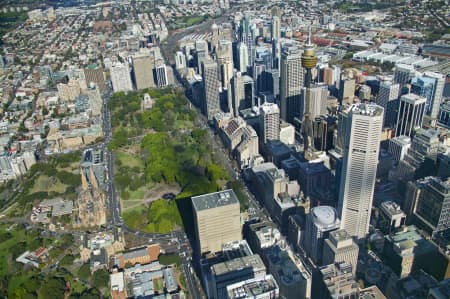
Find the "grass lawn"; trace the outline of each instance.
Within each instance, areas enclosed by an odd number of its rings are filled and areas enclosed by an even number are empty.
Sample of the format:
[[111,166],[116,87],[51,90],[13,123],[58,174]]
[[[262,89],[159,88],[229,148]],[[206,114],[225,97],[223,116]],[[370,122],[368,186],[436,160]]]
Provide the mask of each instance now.
[[115,154],[117,159],[119,159],[122,165],[126,165],[131,168],[136,167],[137,167],[141,170],[143,170],[144,163],[143,162],[141,158],[137,155],[132,155],[123,151],[116,151]]
[[130,195],[129,200],[140,200],[144,199],[145,195],[145,194],[148,190],[152,188],[152,186],[151,184],[147,184],[147,185],[141,187],[136,190],[132,191],[129,191]]
[[194,128],[194,125],[192,121],[180,120],[176,120],[175,123],[175,129],[178,130],[185,130]]
[[38,192],[51,192],[64,193],[66,189],[67,185],[64,184],[60,182],[57,178],[53,177],[51,178],[46,175],[41,174],[38,178],[37,178],[33,187],[28,194],[32,194]]
[[158,259],[161,265],[169,265],[176,264],[178,268],[181,264],[181,258],[176,254],[172,254],[168,255],[160,255]]

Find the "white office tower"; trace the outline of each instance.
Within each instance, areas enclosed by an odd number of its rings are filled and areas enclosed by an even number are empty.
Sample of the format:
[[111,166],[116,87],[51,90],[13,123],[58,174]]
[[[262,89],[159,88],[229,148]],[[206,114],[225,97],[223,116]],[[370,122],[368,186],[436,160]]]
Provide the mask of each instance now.
[[383,122],[383,108],[375,104],[370,104],[358,103],[347,107],[345,122],[346,120],[343,147],[343,160],[339,192],[338,211],[341,216],[342,228],[346,230],[351,236],[359,240],[364,239],[368,233],[369,227],[378,160],[381,134]]
[[411,137],[416,129],[420,128],[422,126],[424,113],[425,111],[426,98],[413,94],[407,94],[402,96],[401,95],[397,120],[396,132],[395,135],[398,136],[405,135]]
[[175,55],[175,57],[176,69],[179,70],[187,68],[186,57],[182,51],[177,51]]
[[246,44],[242,42],[238,44],[238,50],[239,64],[239,68],[240,72],[245,73],[247,72],[247,68],[249,65],[248,56],[248,48]]
[[398,83],[401,87],[408,83],[415,75],[415,71],[413,65],[397,64],[394,71],[394,83]]
[[377,104],[382,107],[386,110],[388,106],[388,102],[394,100],[398,99],[400,90],[399,85],[398,83],[393,83],[390,81],[384,81],[382,82],[381,82],[378,94],[376,98],[376,104]]
[[293,123],[294,117],[300,116],[301,112],[301,90],[304,85],[304,70],[302,66],[302,51],[296,46],[292,44],[285,44],[282,48],[280,67],[280,81],[281,91],[280,95],[281,103],[281,118],[289,123]]
[[322,265],[322,256],[324,241],[329,235],[329,233],[340,228],[341,223],[338,217],[337,211],[332,206],[319,206],[311,209],[310,213],[307,215],[305,231],[305,235],[303,241],[303,247],[308,256],[313,260],[316,265]]
[[203,91],[204,92],[202,109],[203,113],[207,116],[208,120],[212,120],[216,113],[220,112],[220,91],[221,83],[219,79],[218,68],[218,64],[210,59],[202,64]]
[[272,41],[274,40],[279,41],[281,37],[281,22],[279,17],[277,16],[273,16],[272,18],[271,29],[271,33]]
[[227,88],[228,84],[230,80],[233,75],[233,68],[234,70],[233,61],[232,43],[227,40],[219,40],[217,50],[216,48],[217,55],[217,59],[219,67],[220,76],[223,88]]
[[133,90],[132,82],[131,81],[130,70],[128,66],[128,64],[117,63],[110,68],[110,76],[113,89],[114,92],[126,91],[130,91]]
[[261,140],[264,144],[271,140],[279,140],[280,136],[280,111],[277,104],[271,103],[265,103],[260,106],[260,120]]

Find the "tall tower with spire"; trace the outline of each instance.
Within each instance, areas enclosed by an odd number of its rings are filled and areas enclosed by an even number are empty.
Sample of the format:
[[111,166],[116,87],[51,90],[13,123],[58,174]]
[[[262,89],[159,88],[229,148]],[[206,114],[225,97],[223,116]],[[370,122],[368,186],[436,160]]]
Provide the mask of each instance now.
[[317,58],[314,48],[314,46],[311,41],[311,27],[309,27],[308,41],[306,45],[306,47],[302,55],[301,62],[302,60],[302,65],[306,70],[305,78],[304,83],[305,83],[305,87],[310,88],[312,79],[312,74],[311,70],[315,67],[316,67],[318,59]]

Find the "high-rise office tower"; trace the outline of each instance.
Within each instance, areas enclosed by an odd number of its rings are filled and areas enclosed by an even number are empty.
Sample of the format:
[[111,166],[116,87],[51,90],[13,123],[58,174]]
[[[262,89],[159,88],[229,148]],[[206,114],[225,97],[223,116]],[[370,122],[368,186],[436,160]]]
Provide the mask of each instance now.
[[425,229],[433,235],[435,235],[440,232],[446,233],[450,233],[450,179],[446,180],[436,177],[429,177],[426,184],[424,185],[416,204],[415,215]]
[[[390,81],[383,81],[380,85],[378,94],[376,98],[376,103],[384,109],[385,113],[384,126],[392,126],[393,122],[395,122],[397,109],[393,109],[397,106],[390,104],[389,106],[389,102],[397,100],[399,96],[400,90],[400,85],[397,83],[393,83]],[[395,121],[394,119],[395,116]]]
[[323,251],[323,255],[322,264],[325,265],[333,264],[343,262],[347,262],[352,265],[353,273],[354,274],[356,273],[357,261],[358,257],[359,249],[358,245],[354,242],[350,235],[344,230],[340,229],[341,230],[336,230],[330,233],[328,239],[326,239],[324,244]]
[[179,70],[187,68],[186,56],[185,55],[182,51],[177,51],[175,55],[175,57],[176,69]]
[[253,95],[254,90],[253,81],[251,77],[244,75],[239,72],[235,72],[231,80],[230,84],[229,97],[230,95],[229,103],[231,103],[229,109],[235,117],[239,116],[239,112],[243,109],[249,108],[253,106],[254,94]]
[[271,140],[279,140],[280,134],[280,112],[277,104],[271,103],[265,103],[260,106],[260,128],[261,140],[264,144]]
[[328,85],[332,85],[334,84],[333,75],[333,69],[329,67],[323,67],[325,68],[321,69],[321,74],[322,82]]
[[240,206],[239,202],[233,190],[229,189],[223,191],[191,197],[194,216],[194,221],[197,244],[197,256],[207,252],[215,253],[222,250],[222,245],[229,242],[238,241],[242,239],[241,233]]
[[273,41],[272,44],[272,68],[277,69],[279,72],[280,68],[281,52],[281,43],[278,41]]
[[317,58],[314,49],[313,45],[311,42],[311,28],[309,28],[309,32],[308,41],[307,43],[301,59],[303,68],[305,68],[306,72],[304,82],[306,88],[308,88],[311,86],[312,76],[311,70],[316,67],[318,59]]
[[401,96],[400,101],[397,122],[396,131],[395,136],[405,135],[411,137],[412,137],[414,131],[422,126],[424,113],[425,112],[426,98],[413,94],[407,94]]
[[302,120],[302,132],[304,144],[304,151],[309,151],[310,154],[315,149],[314,144],[314,127],[313,122],[317,116],[326,114],[326,109],[328,94],[329,93],[326,85],[316,85],[312,87],[306,87],[302,88],[301,101],[301,112],[300,117]]
[[219,79],[218,66],[216,62],[209,60],[210,61],[205,61],[202,65],[203,91],[204,93],[202,109],[204,114],[207,116],[208,120],[212,120],[216,113],[220,112],[220,97],[221,83]]
[[411,80],[415,75],[415,71],[413,65],[397,64],[394,71],[394,83],[398,83],[401,89],[404,85],[405,85],[411,81]]
[[354,99],[356,85],[355,84],[355,79],[352,79],[348,78],[346,79],[340,80],[338,98],[342,105],[343,104],[352,104]]
[[432,175],[435,169],[428,167],[423,167],[437,160],[437,156],[441,146],[441,140],[440,142],[441,135],[439,131],[432,128],[430,129],[418,129],[415,133],[414,137],[412,140],[411,145],[404,156],[404,159],[400,161],[397,170],[397,178],[405,182],[409,180],[420,178],[428,175]]
[[298,47],[291,44],[285,44],[282,48],[280,71],[280,86],[281,114],[282,119],[293,124],[294,117],[298,117],[301,113],[301,89],[304,84],[304,74],[301,62],[301,51]]
[[266,74],[268,90],[272,93],[276,102],[279,97],[280,93],[280,73],[278,69],[269,69],[271,70],[266,70]]
[[253,69],[252,73],[253,75],[253,79],[255,83],[255,90],[256,94],[258,94],[267,90],[268,88],[265,73],[266,67],[263,63],[263,62],[258,59],[256,59],[253,65]]
[[250,15],[246,14],[241,20],[239,30],[240,28],[239,36],[240,34],[239,38],[240,42],[246,44],[248,51],[248,62],[251,66],[252,65],[254,60],[254,54],[255,42],[252,29],[251,19]]
[[156,87],[154,78],[153,73],[154,63],[155,65],[154,59],[149,55],[144,54],[140,54],[132,57],[133,65],[133,70],[136,89],[139,90]]
[[238,44],[238,52],[239,68],[240,72],[245,73],[247,72],[247,69],[249,65],[249,60],[248,48],[246,44],[242,42]]
[[370,104],[359,103],[350,106],[347,110],[344,141],[343,156],[339,193],[338,210],[341,216],[342,226],[351,236],[359,240],[365,238],[368,232],[369,228],[370,219],[377,168],[381,134],[383,122],[383,108],[374,104]]
[[168,85],[169,83],[166,65],[163,63],[158,65],[155,68],[155,74],[156,82],[158,87],[163,87]]
[[413,78],[411,82],[411,92],[426,98],[425,113],[433,119],[437,119],[439,112],[440,105],[442,101],[443,93],[445,82],[446,76],[442,74],[433,72],[425,72],[423,76]]
[[233,60],[232,43],[227,40],[219,40],[218,45],[216,51],[217,55],[217,59],[220,71],[220,76],[222,83],[222,87],[225,88],[227,87],[230,80],[233,75]]
[[388,152],[392,154],[394,162],[395,163],[399,162],[399,161],[403,160],[404,157],[411,145],[411,138],[407,136],[399,136],[390,139],[389,142]]
[[302,89],[302,99],[304,107],[304,113],[309,115],[310,119],[312,120],[321,115],[325,115],[327,112],[327,103],[329,92],[327,86],[321,84],[317,84],[310,87],[311,88],[306,88],[306,87]]
[[112,85],[114,92],[125,91],[131,91],[133,88],[131,80],[130,71],[128,64],[117,63],[110,68],[110,76]]
[[195,54],[197,69],[199,74],[201,74],[201,71],[202,65],[208,58],[209,57],[208,52],[208,45],[206,41],[204,40],[196,40],[195,45]]
[[279,41],[281,37],[281,22],[279,17],[278,16],[274,16],[272,17],[271,28],[271,33],[272,41]]
[[106,90],[105,77],[104,79],[103,69],[94,64],[92,64],[85,68],[84,71],[85,76],[87,85],[89,85],[89,83],[94,82],[98,87],[101,93],[105,92]]
[[304,238],[303,247],[308,256],[310,256],[316,265],[322,265],[322,256],[324,240],[328,238],[329,233],[340,228],[341,223],[336,210],[330,206],[319,206],[311,209],[310,213],[307,216],[305,226],[305,236]]

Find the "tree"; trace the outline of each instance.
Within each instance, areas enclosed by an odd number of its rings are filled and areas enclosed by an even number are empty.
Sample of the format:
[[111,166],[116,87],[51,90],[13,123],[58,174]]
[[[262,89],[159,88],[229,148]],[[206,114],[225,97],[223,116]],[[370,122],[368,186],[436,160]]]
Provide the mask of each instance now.
[[83,280],[88,280],[91,276],[90,265],[88,263],[84,263],[79,269],[77,273],[79,277]]
[[109,273],[108,271],[104,269],[101,269],[94,272],[92,280],[92,284],[99,289],[105,288],[108,287],[109,279]]
[[64,298],[64,294],[66,286],[66,283],[64,279],[60,277],[55,276],[51,276],[46,279],[46,280],[41,286],[39,290],[39,294],[41,298],[56,298],[54,299]]

